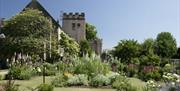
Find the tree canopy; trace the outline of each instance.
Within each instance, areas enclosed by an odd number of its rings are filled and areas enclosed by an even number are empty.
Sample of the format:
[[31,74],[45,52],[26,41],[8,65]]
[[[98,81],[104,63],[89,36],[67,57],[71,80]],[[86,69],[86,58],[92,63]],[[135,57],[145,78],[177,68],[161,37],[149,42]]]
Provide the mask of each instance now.
[[140,54],[145,55],[154,54],[154,45],[155,41],[153,39],[149,38],[150,39],[146,39],[142,44],[142,49],[141,47],[142,53]]
[[155,50],[155,51],[159,56],[164,57],[170,58],[171,57],[175,55],[177,51],[177,46],[176,41],[171,34],[172,33],[166,32],[162,32],[158,34],[156,39]]
[[80,50],[79,45],[75,40],[71,38],[66,34],[63,32],[61,34],[61,40],[59,42],[61,47],[65,49],[63,50],[68,53],[70,54],[68,55],[78,55]]
[[97,32],[96,27],[88,23],[86,23],[86,38],[88,41],[95,40],[93,39],[97,38]]
[[133,40],[121,40],[118,44],[118,45],[113,48],[115,48],[113,52],[113,54],[114,56],[119,58],[126,62],[130,62],[132,58],[134,58],[138,56],[140,51],[139,52],[140,48],[140,45],[137,41]]
[[91,54],[92,52],[92,50],[88,41],[86,40],[84,40],[80,42],[80,53],[81,51],[80,55],[82,56],[87,54]]
[[53,26],[51,20],[47,19],[49,18],[44,17],[40,11],[33,9],[26,9],[26,10],[14,16],[8,20],[6,20],[3,28],[2,31],[6,36],[6,38],[4,41],[2,49],[1,49],[3,53],[0,55],[7,55],[11,56],[15,53],[13,52],[20,52],[26,54],[26,53],[30,54],[43,55],[42,53],[44,52],[43,47],[44,42],[49,43],[50,33],[52,33],[52,42],[54,44],[53,42],[57,42],[54,40],[56,40],[53,33]]

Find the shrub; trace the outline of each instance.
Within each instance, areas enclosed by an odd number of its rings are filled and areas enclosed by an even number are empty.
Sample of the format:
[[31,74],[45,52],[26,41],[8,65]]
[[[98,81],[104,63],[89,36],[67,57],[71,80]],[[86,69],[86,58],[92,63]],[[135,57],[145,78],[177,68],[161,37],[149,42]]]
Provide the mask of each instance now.
[[153,79],[157,81],[161,79],[161,75],[158,71],[155,71],[145,74],[145,80],[148,80]]
[[57,67],[59,71],[64,72],[66,70],[67,66],[67,64],[61,61],[58,63],[57,62]]
[[159,86],[156,82],[155,84],[155,81],[151,80],[149,80],[146,82],[146,86],[144,88],[143,86],[143,91],[159,91],[159,90],[160,84]]
[[[8,74],[6,75],[9,75],[5,77],[9,77],[11,76],[15,79],[24,80],[29,80],[33,74],[32,71],[32,69],[30,67],[26,66],[15,66],[11,67]],[[7,79],[9,78],[5,78]]]
[[56,69],[55,65],[53,65],[49,63],[44,63],[44,65],[41,65],[41,66],[36,68],[36,70],[39,75],[43,75],[43,68],[44,70],[43,66],[45,67],[45,76],[52,76],[56,75],[56,71],[55,67]]
[[56,71],[50,70],[45,70],[45,76],[55,76],[56,75]]
[[134,64],[131,64],[127,65],[127,69],[126,67],[128,74],[129,77],[133,77],[134,75],[138,73],[138,65]]
[[120,76],[116,77],[115,81],[113,82],[112,87],[118,90],[119,91],[138,91],[136,87],[134,87],[128,82],[129,80],[124,76],[118,75]]
[[173,68],[171,64],[165,64],[164,68],[163,66],[163,71],[166,72],[170,72],[174,69]]
[[52,85],[46,84],[40,84],[42,85],[38,86],[38,91],[53,91],[54,87]]
[[107,77],[101,74],[98,74],[98,75],[91,79],[91,86],[97,87],[102,86],[106,86],[110,84],[111,82],[111,80]]
[[90,58],[84,57],[79,60],[78,61],[75,66],[75,68],[74,73],[77,74],[87,74],[89,76],[93,76],[95,74],[104,74],[104,75],[108,73],[110,70],[110,65],[106,63],[103,63],[100,59],[96,58]]
[[63,87],[67,85],[66,79],[67,80],[65,76],[61,74],[58,76],[54,78],[56,79],[53,79],[51,83],[53,84],[51,85],[54,85],[56,87]]
[[110,73],[106,74],[106,77],[110,79],[111,83],[114,82],[116,77],[120,75],[119,73],[113,72],[108,72]]
[[84,74],[80,74],[78,75],[70,76],[67,81],[67,84],[70,86],[78,86],[83,85],[87,86],[88,84],[88,76]]

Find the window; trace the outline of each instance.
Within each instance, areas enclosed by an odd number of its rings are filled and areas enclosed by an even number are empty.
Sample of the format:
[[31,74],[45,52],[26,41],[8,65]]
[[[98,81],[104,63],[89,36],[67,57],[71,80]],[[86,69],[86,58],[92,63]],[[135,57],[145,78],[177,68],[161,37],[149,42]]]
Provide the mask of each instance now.
[[82,25],[80,23],[77,24],[78,28]]
[[75,30],[75,23],[72,23],[72,29]]

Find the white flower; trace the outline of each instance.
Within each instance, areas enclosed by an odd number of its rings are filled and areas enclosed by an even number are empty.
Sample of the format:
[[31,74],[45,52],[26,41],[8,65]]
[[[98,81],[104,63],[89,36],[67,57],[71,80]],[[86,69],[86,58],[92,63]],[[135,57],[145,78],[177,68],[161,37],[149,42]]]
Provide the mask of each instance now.
[[174,86],[175,86],[175,82],[171,82],[171,85]]
[[180,76],[174,73],[173,75],[177,78],[179,78]]
[[176,80],[177,84],[178,83],[180,82],[180,79]]
[[38,66],[37,68],[37,71],[40,72],[41,72],[41,70]]

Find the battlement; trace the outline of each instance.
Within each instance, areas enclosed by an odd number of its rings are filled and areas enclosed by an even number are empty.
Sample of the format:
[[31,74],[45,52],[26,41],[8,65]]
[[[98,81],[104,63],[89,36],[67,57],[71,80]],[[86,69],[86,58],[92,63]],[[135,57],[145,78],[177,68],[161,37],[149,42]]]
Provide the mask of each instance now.
[[77,13],[79,12],[74,13],[70,12],[71,13],[63,13],[63,20],[85,20],[85,13]]

